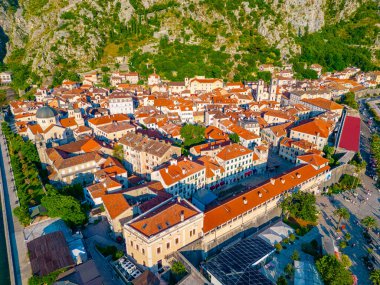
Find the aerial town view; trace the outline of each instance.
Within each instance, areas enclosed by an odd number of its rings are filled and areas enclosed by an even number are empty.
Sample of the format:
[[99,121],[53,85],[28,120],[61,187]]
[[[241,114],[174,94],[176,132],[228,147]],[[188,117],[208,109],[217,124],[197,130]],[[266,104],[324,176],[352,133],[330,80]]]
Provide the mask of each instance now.
[[0,8],[0,285],[277,285],[380,285],[380,1],[374,0],[1,0]]

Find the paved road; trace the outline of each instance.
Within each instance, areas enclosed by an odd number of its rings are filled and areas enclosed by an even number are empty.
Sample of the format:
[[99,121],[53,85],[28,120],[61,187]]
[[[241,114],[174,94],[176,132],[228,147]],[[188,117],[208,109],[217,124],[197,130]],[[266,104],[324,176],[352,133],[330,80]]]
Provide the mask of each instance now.
[[[335,228],[337,224],[337,220],[333,214],[334,210],[340,207],[346,207],[350,212],[350,220],[342,223],[346,225],[346,232],[350,232],[351,238],[349,244],[356,243],[355,247],[349,246],[341,251],[349,256],[353,264],[351,270],[358,278],[358,284],[371,284],[369,280],[369,272],[362,261],[362,257],[366,256],[368,247],[363,236],[363,229],[360,225],[360,220],[367,216],[372,216],[377,219],[380,226],[380,210],[379,208],[380,194],[373,179],[367,175],[374,171],[370,165],[370,142],[371,132],[367,125],[363,122],[363,119],[368,120],[368,113],[365,111],[360,113],[362,118],[361,127],[361,134],[360,151],[363,158],[367,163],[367,168],[365,173],[360,174],[361,183],[363,187],[359,187],[354,191],[358,194],[356,196],[349,192],[342,193],[329,198],[325,196],[318,197],[317,202],[323,214],[321,215],[319,223],[324,231],[334,237],[338,238],[344,234],[338,234]],[[335,243],[339,244],[338,239]]]
[[7,155],[7,149],[5,141],[0,130],[0,165],[3,184],[5,195],[4,199],[6,203],[6,210],[11,246],[13,261],[13,266],[15,274],[15,280],[16,284],[28,284],[28,280],[31,275],[31,269],[30,262],[28,257],[26,244],[24,240],[23,227],[12,213],[13,209],[17,206],[16,201],[18,201],[15,192],[12,191],[14,185],[11,179],[12,172]]

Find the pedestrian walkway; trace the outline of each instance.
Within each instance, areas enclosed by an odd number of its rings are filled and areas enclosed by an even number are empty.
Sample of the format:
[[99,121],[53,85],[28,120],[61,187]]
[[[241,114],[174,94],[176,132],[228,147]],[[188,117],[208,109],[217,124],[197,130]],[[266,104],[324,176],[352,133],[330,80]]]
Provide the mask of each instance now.
[[23,227],[18,220],[13,214],[13,209],[18,206],[18,199],[15,192],[13,190],[14,184],[13,179],[13,175],[9,160],[6,142],[0,130],[0,164],[2,179],[2,186],[4,190],[4,199],[6,206],[6,216],[8,223],[9,236],[10,238],[13,261],[13,266],[15,278],[15,284],[28,284],[28,280],[31,276],[31,268],[26,245],[24,238]]

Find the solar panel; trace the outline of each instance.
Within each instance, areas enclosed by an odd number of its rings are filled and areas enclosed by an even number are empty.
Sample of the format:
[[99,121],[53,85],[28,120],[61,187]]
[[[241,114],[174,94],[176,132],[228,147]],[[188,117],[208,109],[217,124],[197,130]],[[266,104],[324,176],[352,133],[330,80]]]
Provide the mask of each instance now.
[[274,248],[263,240],[255,237],[243,240],[215,256],[205,265],[207,271],[217,278],[223,285],[248,285],[253,284],[262,285],[273,284],[268,279],[257,270],[251,266],[274,250]]

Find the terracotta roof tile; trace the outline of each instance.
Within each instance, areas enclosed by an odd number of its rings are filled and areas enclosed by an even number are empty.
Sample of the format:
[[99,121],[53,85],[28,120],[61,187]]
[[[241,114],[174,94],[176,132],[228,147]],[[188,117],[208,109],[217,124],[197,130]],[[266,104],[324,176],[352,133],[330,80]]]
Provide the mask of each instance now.
[[236,143],[224,147],[217,155],[217,157],[225,161],[229,160],[245,155],[253,153],[253,151],[243,146]]
[[176,199],[172,199],[172,200],[162,205],[154,210],[141,215],[134,221],[128,224],[133,228],[148,237],[150,237],[181,223],[181,212],[184,216],[184,221],[200,213],[194,209],[189,203],[184,200],[179,201]]
[[116,218],[130,208],[130,206],[122,193],[116,193],[112,194],[108,194],[102,197],[103,203],[104,206],[111,218],[114,219]]
[[[264,203],[272,198],[289,190],[315,176],[329,169],[329,165],[317,170],[310,164],[303,164],[293,169],[286,173],[272,179],[273,183],[269,180],[259,185],[225,201],[223,203],[205,211],[203,232],[206,233],[251,209],[259,205]],[[245,198],[246,203],[243,202]]]

